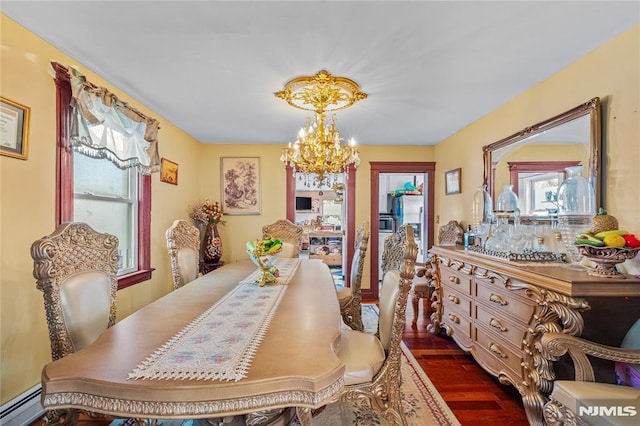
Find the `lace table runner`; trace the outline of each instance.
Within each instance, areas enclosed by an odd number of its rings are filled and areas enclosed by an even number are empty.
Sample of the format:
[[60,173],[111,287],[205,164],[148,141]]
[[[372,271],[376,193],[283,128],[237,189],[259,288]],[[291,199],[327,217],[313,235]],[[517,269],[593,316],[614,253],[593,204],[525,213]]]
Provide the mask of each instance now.
[[[254,356],[270,324],[271,320],[284,293],[288,287],[284,285],[268,285],[261,287],[252,279],[254,272],[225,296],[173,337],[136,367],[129,375],[129,379],[194,379],[236,381],[244,378]],[[301,259],[283,259],[277,261],[276,265],[281,272],[280,280],[288,284]]]

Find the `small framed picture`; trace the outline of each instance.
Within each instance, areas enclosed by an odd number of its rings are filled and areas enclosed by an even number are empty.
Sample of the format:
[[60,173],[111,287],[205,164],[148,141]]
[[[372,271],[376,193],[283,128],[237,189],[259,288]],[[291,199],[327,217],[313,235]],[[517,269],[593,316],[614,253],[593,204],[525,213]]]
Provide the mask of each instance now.
[[222,208],[225,215],[260,215],[260,164],[259,157],[221,157]]
[[445,194],[448,195],[453,194],[457,194],[461,193],[461,168],[458,168],[445,172]]
[[29,122],[30,108],[0,96],[0,154],[11,157],[26,160],[27,156]]
[[178,164],[169,160],[165,158],[161,158],[161,162],[160,181],[176,185],[178,184]]

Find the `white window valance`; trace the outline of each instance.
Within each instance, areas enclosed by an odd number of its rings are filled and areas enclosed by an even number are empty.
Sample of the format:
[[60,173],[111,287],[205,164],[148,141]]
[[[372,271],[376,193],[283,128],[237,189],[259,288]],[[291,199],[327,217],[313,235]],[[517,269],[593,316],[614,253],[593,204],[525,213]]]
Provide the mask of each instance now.
[[92,84],[76,69],[70,67],[72,96],[71,105],[73,109],[70,136],[70,143],[73,150],[92,157],[108,159],[121,169],[138,167],[144,175],[160,171],[160,158],[158,150],[158,138],[159,122],[155,119],[147,116],[132,108],[106,89]]

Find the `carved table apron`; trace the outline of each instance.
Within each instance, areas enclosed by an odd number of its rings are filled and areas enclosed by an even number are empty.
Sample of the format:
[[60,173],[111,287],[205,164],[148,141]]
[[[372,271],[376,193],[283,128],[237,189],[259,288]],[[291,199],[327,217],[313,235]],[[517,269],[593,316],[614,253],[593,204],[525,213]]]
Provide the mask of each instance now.
[[[640,314],[640,279],[629,276],[625,279],[606,279],[590,276],[584,271],[571,270],[559,264],[527,265],[480,256],[459,247],[434,247],[430,250],[435,275],[433,296],[435,311],[431,317],[430,331],[436,333],[443,330],[455,340],[461,348],[470,352],[482,367],[495,376],[503,383],[513,385],[520,392],[529,422],[534,425],[544,425],[542,409],[552,388],[556,375],[554,367],[559,359],[540,353],[539,342],[544,333],[559,332],[583,337],[604,344],[615,345],[620,343],[623,335]],[[590,317],[592,307],[598,318]]]
[[321,260],[302,260],[296,271],[244,378],[236,381],[200,380],[132,380],[127,376],[140,362],[202,313],[256,269],[250,261],[228,264],[172,292],[128,316],[106,331],[91,345],[75,353],[46,365],[42,373],[42,402],[45,409],[74,408],[116,416],[142,418],[203,418],[242,414],[277,408],[296,407],[303,424],[310,424],[310,410],[326,404],[342,391],[344,368],[334,350],[339,341],[340,331],[339,305],[330,271]]

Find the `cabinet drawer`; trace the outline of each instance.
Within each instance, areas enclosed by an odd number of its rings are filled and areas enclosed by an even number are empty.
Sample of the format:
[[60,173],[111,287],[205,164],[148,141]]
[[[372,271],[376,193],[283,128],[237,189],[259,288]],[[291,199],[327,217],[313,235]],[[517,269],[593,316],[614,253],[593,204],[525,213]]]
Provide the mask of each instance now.
[[453,310],[446,306],[443,306],[443,316],[442,321],[454,329],[452,335],[461,347],[468,349],[472,347],[471,330],[471,324],[470,317],[463,316],[457,310]]
[[475,341],[475,346],[478,350],[479,362],[488,364],[491,370],[497,373],[501,370],[500,365],[504,366],[511,370],[516,377],[522,377],[522,366],[523,360],[522,353],[518,353],[512,350],[503,340],[485,332],[483,328],[478,327],[474,327]]
[[447,268],[443,267],[440,271],[442,285],[454,288],[464,294],[471,295],[471,284],[472,280],[471,276],[460,273]]
[[467,295],[465,295],[448,286],[442,287],[443,301],[444,306],[450,309],[458,311],[465,317],[471,317],[472,310],[471,309],[471,298]]
[[496,310],[491,309],[481,304],[476,304],[474,307],[475,313],[474,318],[478,324],[484,326],[485,329],[493,331],[497,335],[501,336],[506,340],[517,347],[521,349],[524,336],[526,331],[526,327],[521,325],[516,325],[515,323],[508,320]]
[[476,281],[476,301],[484,304],[493,308],[498,312],[507,317],[521,321],[525,324],[529,324],[536,307],[535,302],[519,297],[515,293],[505,289],[498,288],[496,285],[483,283],[482,281]]

